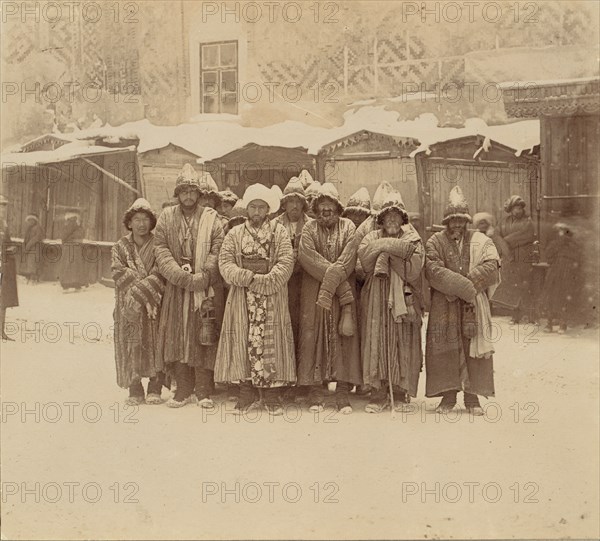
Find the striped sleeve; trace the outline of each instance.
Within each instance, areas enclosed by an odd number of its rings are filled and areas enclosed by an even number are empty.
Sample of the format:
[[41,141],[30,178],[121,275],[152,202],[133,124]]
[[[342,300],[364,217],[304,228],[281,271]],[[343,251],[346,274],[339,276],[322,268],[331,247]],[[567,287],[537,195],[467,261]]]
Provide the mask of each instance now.
[[137,273],[132,269],[127,266],[126,259],[125,249],[121,241],[119,241],[112,247],[111,256],[111,274],[117,289],[125,290],[133,284],[137,278]]
[[293,250],[289,236],[286,230],[282,225],[278,224],[275,230],[275,237],[274,242],[276,243],[275,262],[269,273],[262,275],[255,275],[251,290],[264,295],[272,295],[276,293],[286,286],[292,274],[294,266]]

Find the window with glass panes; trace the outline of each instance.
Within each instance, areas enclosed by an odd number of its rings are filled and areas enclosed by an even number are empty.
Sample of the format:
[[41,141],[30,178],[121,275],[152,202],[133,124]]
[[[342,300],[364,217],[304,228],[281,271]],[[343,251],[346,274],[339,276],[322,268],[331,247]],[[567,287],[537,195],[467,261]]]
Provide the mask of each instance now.
[[220,42],[200,44],[200,101],[201,113],[224,113],[237,114],[238,53],[237,48],[237,41],[230,41],[226,42]]

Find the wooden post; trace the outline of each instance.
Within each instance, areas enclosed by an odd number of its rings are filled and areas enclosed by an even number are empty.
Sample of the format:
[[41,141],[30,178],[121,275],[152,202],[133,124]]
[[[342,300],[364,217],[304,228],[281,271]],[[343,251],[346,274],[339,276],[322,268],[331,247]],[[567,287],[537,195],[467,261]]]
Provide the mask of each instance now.
[[141,193],[138,190],[116,176],[103,168],[92,161],[86,158],[80,158],[85,162],[97,169],[115,182],[121,186],[138,195]]

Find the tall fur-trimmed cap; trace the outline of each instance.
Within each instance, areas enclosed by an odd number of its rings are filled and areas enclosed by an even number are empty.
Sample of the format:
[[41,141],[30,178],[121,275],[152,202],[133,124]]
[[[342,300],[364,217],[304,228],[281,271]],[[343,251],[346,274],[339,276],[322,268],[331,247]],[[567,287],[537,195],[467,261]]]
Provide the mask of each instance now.
[[310,174],[306,169],[303,169],[299,175],[298,178],[300,181],[304,190],[306,190],[310,184],[314,182],[314,180]]
[[228,203],[233,206],[238,202],[239,198],[235,193],[230,190],[226,190],[224,191],[220,191],[219,194],[222,203]]
[[477,226],[479,222],[484,221],[488,223],[489,225],[494,226],[495,224],[495,220],[491,213],[485,212],[479,212],[474,215],[472,219],[474,225]]
[[400,192],[394,189],[392,192],[388,193],[382,204],[382,208],[377,214],[376,220],[378,225],[382,226],[384,216],[394,210],[401,214],[404,225],[410,221]]
[[199,175],[190,163],[186,163],[181,170],[178,175],[175,186],[174,193],[174,197],[178,197],[183,188],[194,187],[200,191],[199,180]]
[[395,191],[393,187],[389,182],[383,180],[377,188],[373,197],[372,204],[372,212],[375,214],[381,210],[383,206],[383,204],[386,200],[389,194]]
[[281,206],[284,207],[287,201],[291,199],[292,197],[296,197],[302,201],[304,211],[308,210],[308,204],[304,188],[301,181],[298,177],[292,177],[286,186],[283,191],[283,196],[281,200]]
[[309,186],[305,188],[305,194],[308,200],[309,199],[313,199],[320,193],[321,185],[318,181],[314,181],[308,185]]
[[339,194],[334,184],[327,182],[320,187],[318,192],[315,196],[311,204],[312,206],[312,210],[316,213],[318,204],[325,199],[329,199],[338,205],[338,211],[340,214],[343,212],[344,208],[341,202]]
[[345,207],[344,212],[364,212],[371,215],[371,197],[369,194],[369,190],[363,187],[358,189],[351,195],[346,204],[346,209]]
[[450,191],[448,203],[444,212],[444,217],[441,224],[446,225],[453,218],[461,218],[465,219],[470,223],[472,222],[472,218],[469,212],[468,204],[460,186],[456,186]]
[[210,173],[205,171],[200,173],[199,184],[198,182],[200,194],[210,197],[213,201],[214,208],[218,207],[221,202],[221,196],[217,185]]

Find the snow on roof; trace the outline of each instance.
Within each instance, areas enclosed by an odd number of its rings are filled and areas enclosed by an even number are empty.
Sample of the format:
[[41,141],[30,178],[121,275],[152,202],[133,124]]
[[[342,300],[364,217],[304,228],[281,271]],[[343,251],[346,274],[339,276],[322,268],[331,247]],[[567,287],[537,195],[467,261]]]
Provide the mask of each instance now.
[[135,146],[116,148],[110,148],[103,146],[98,146],[92,145],[83,141],[76,141],[62,146],[54,150],[46,151],[22,152],[6,152],[1,154],[2,168],[10,167],[15,165],[22,166],[35,166],[39,164],[58,163],[81,157],[97,154],[105,154],[128,151],[135,151]]
[[430,130],[415,136],[421,141],[421,146],[411,153],[412,158],[416,153],[424,151],[429,155],[431,145],[463,137],[481,135],[486,139],[485,147],[489,147],[489,141],[494,141],[515,150],[515,155],[519,156],[525,151],[531,150],[535,146],[540,144],[540,123],[538,119],[527,120],[503,125],[488,126],[485,121],[479,118],[467,119],[463,128],[439,128]]
[[287,148],[306,147],[309,154],[317,154],[322,147],[360,131],[365,130],[391,136],[417,139],[421,145],[414,153],[428,149],[431,144],[471,135],[482,135],[514,149],[518,154],[539,144],[540,132],[538,120],[528,120],[500,126],[488,126],[483,119],[468,119],[463,128],[438,127],[438,118],[432,113],[422,114],[414,120],[400,120],[400,112],[387,110],[383,106],[367,106],[345,112],[343,125],[331,128],[313,126],[296,121],[286,121],[261,128],[245,127],[231,121],[220,121],[214,120],[190,122],[174,126],[155,126],[146,119],[115,127],[108,125],[101,128],[90,128],[67,134],[75,141],[52,151],[2,154],[2,160],[23,163],[46,163],[50,160],[63,161],[84,153],[98,153],[122,150],[93,145],[90,139],[97,138],[113,141],[139,138],[138,152],[142,153],[174,144],[200,157],[196,162],[201,163],[219,158],[250,143],[265,146],[275,146]]

